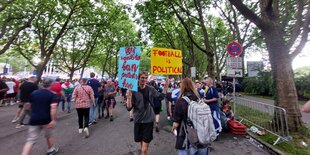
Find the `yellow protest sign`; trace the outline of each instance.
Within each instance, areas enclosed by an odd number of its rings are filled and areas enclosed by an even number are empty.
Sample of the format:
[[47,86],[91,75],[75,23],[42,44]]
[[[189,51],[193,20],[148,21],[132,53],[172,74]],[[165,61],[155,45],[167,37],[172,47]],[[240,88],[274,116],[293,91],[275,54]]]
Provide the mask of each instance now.
[[182,51],[180,50],[171,49],[161,48],[151,48],[151,74],[164,75],[181,75],[182,73]]

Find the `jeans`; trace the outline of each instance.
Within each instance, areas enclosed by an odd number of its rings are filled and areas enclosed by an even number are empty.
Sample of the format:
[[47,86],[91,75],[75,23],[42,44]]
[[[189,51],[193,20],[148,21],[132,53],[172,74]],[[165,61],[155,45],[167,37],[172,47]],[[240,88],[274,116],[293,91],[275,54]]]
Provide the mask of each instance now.
[[[72,94],[71,93],[69,94],[65,94],[65,95],[67,102],[67,109],[69,113],[71,109],[71,102]],[[66,110],[65,109],[65,103],[63,99],[62,104],[62,111]]]
[[98,98],[95,98],[95,104],[94,106],[91,102],[89,117],[89,122],[91,123],[96,121],[97,113],[96,111],[97,103]]
[[[197,149],[195,148],[191,145],[189,146],[188,155],[208,155],[208,147]],[[178,155],[187,155],[187,154],[186,150],[178,150]]]
[[98,109],[98,113],[99,117],[103,117],[105,108],[105,104],[103,102],[103,96],[102,96],[100,97],[99,97],[97,101]]
[[78,117],[79,129],[82,129],[87,127],[89,126],[88,122],[89,124],[89,110],[90,112],[89,108],[79,108],[75,109],[77,110]]

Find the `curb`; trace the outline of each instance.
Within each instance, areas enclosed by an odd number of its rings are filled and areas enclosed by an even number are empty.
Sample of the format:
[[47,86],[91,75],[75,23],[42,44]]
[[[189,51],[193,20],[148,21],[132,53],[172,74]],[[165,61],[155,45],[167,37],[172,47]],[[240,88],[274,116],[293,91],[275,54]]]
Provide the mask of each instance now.
[[254,139],[263,145],[266,151],[267,151],[272,155],[284,155],[286,154],[281,151],[277,149],[270,144],[261,140],[256,136],[253,134],[249,132],[246,133],[250,136],[250,137]]

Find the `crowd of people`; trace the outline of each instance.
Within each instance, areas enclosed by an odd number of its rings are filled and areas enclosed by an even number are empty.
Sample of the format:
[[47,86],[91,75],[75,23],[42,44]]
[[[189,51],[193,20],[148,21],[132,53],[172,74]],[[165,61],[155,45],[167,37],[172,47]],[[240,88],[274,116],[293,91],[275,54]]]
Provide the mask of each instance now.
[[[89,79],[83,78],[80,80],[62,80],[58,78],[54,81],[47,79],[38,82],[35,76],[19,81],[4,78],[0,80],[0,98],[3,106],[18,104],[18,108],[14,117],[11,123],[16,123],[16,128],[21,128],[26,124],[30,125],[27,140],[22,153],[24,155],[29,154],[41,131],[44,130],[48,146],[47,154],[54,154],[58,152],[58,148],[54,146],[52,135],[52,131],[56,122],[56,115],[58,108],[64,112],[71,113],[74,106],[78,117],[77,123],[78,133],[84,133],[86,139],[90,134],[89,126],[97,123],[98,119],[104,118],[113,121],[113,113],[116,103],[115,95],[120,94],[121,98],[121,103],[127,108],[129,121],[134,123],[134,141],[141,144],[141,151],[142,155],[147,155],[149,144],[153,138],[153,127],[157,133],[160,131],[160,114],[162,111],[162,103],[166,104],[167,119],[173,121],[172,132],[176,132],[176,143],[175,147],[178,151],[180,155],[185,154],[187,150],[192,154],[208,154],[208,146],[202,146],[198,148],[190,144],[186,147],[187,139],[183,136],[185,131],[181,128],[182,124],[187,120],[187,111],[188,103],[181,97],[186,96],[193,100],[201,100],[210,107],[215,128],[217,135],[222,131],[222,117],[231,114],[229,107],[220,106],[219,102],[222,96],[223,90],[209,78],[199,81],[193,81],[189,78],[185,78],[179,82],[172,82],[168,79],[165,81],[148,80],[148,72],[140,72],[138,79],[138,92],[128,90],[124,88],[118,88],[117,81],[109,79],[106,81],[100,81],[95,78],[95,74],[91,73]],[[28,115],[30,119],[28,124],[24,119]]]

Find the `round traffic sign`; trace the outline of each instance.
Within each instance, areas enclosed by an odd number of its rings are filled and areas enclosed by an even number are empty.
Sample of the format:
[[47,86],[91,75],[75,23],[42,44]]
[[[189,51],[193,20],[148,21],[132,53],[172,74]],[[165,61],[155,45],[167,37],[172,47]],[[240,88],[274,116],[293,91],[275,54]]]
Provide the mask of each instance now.
[[229,43],[226,49],[226,50],[230,56],[235,57],[239,56],[241,54],[243,49],[242,48],[241,44],[237,43],[239,42],[232,41],[234,42]]

